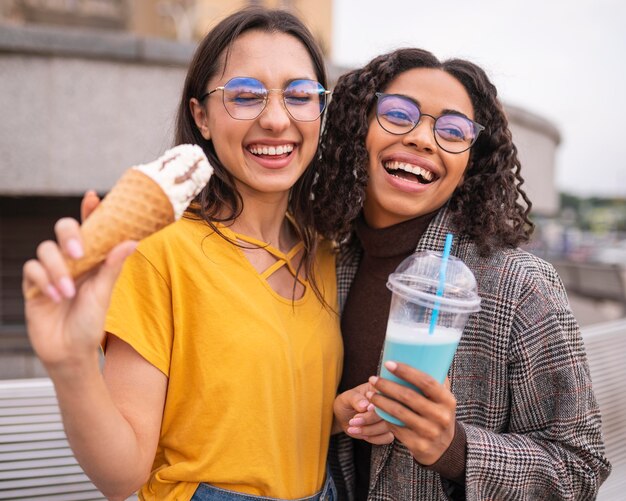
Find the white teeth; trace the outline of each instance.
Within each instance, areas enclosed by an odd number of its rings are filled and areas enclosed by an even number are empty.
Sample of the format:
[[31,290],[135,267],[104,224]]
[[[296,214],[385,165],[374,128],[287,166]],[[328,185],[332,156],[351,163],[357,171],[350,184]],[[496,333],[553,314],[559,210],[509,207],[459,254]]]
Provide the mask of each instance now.
[[402,170],[422,177],[427,181],[432,181],[434,177],[434,174],[428,170],[415,165],[397,161],[385,162],[384,167],[389,170]]
[[277,146],[272,146],[252,145],[247,148],[252,153],[256,155],[280,155],[292,152],[294,148],[294,144],[287,144],[283,145]]

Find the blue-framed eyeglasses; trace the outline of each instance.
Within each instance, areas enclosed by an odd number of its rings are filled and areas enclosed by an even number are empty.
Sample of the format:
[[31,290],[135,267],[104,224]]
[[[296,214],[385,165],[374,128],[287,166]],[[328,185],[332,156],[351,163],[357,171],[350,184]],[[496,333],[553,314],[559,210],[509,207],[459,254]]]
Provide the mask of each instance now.
[[231,79],[223,85],[205,93],[199,100],[201,101],[217,91],[223,91],[223,103],[226,110],[231,117],[238,120],[253,120],[261,114],[267,105],[270,92],[276,92],[281,94],[284,107],[292,118],[298,121],[308,122],[317,120],[325,110],[327,103],[327,97],[330,93],[318,81],[305,79],[296,79],[291,81],[282,89],[267,89],[262,82],[254,78],[248,77],[236,77]]
[[406,95],[376,93],[377,101],[376,113],[377,121],[384,130],[392,134],[401,135],[407,134],[417,127],[424,116],[434,119],[433,130],[434,137],[438,146],[446,152],[457,154],[466,151],[473,146],[484,127],[463,115],[449,113],[436,117],[421,112],[417,103]]

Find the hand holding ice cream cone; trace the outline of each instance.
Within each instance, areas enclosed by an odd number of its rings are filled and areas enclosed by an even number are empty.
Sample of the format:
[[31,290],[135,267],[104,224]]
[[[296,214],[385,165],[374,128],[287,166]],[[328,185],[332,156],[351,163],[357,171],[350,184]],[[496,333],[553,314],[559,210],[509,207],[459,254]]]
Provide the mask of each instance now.
[[[83,247],[83,256],[79,259],[65,259],[71,278],[78,278],[102,262],[110,251],[118,244],[127,240],[139,241],[180,218],[191,201],[207,183],[212,173],[212,169],[201,148],[195,145],[180,145],[166,152],[162,157],[148,164],[136,166],[127,170],[112,189],[79,228]],[[42,291],[35,283],[25,289],[25,299],[31,299]],[[87,201],[81,210],[89,210]]]

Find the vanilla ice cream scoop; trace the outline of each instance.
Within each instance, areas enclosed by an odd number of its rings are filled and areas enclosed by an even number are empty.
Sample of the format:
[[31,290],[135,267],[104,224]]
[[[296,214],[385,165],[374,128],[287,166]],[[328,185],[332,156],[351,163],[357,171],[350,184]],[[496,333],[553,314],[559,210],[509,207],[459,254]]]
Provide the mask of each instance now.
[[152,162],[133,167],[153,179],[168,197],[174,210],[174,216],[176,220],[180,218],[191,201],[208,182],[213,171],[202,149],[198,145],[184,144],[166,151],[163,156]]

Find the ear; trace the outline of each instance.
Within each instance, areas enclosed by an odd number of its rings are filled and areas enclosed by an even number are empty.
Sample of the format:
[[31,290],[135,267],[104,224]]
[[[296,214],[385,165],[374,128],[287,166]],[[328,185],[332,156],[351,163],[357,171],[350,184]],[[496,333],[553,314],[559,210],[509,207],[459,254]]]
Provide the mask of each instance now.
[[201,133],[205,140],[209,140],[211,135],[208,125],[208,114],[206,108],[195,98],[191,98],[189,104],[191,113],[194,119],[194,121],[198,129]]

